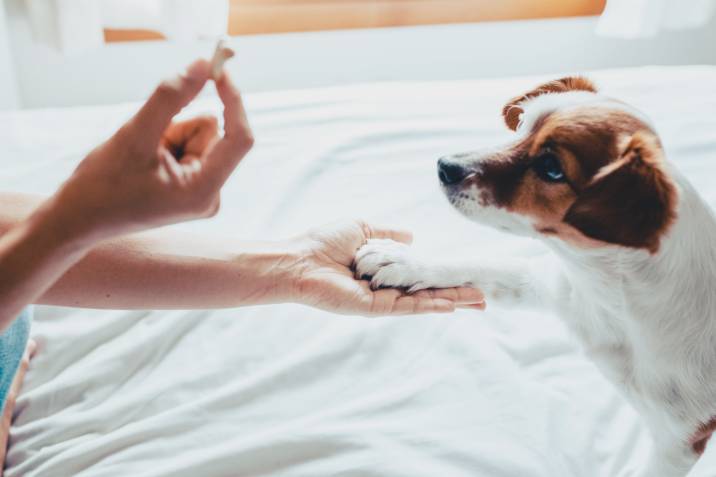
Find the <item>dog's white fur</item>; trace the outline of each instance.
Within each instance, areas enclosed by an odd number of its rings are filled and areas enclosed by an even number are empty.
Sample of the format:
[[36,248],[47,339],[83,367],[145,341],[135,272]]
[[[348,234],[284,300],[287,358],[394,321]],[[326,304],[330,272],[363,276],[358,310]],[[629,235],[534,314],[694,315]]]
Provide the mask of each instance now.
[[625,103],[587,91],[569,91],[556,94],[554,93],[543,94],[529,99],[521,103],[520,106],[523,110],[517,132],[524,131],[530,131],[537,120],[546,113],[560,109],[561,110],[587,105],[594,106],[604,106],[614,109],[618,109],[628,113],[642,121],[653,128],[653,124],[649,118],[640,111],[633,107]]
[[[685,178],[670,166],[668,170],[677,190],[676,220],[662,240],[658,252],[652,255],[645,250],[609,245],[588,249],[570,245],[558,238],[539,234],[527,218],[481,203],[476,186],[449,196],[452,204],[468,218],[509,231],[541,238],[560,260],[548,257],[530,261],[510,260],[461,259],[454,263],[436,263],[413,254],[408,246],[385,240],[372,240],[359,250],[356,259],[357,275],[372,277],[372,286],[405,287],[412,291],[428,288],[443,288],[468,285],[481,288],[490,301],[551,309],[564,319],[599,368],[624,394],[641,414],[654,438],[654,450],[644,476],[684,476],[698,458],[688,441],[699,427],[716,415],[716,258],[716,217]],[[523,122],[530,121],[548,109],[568,107],[575,101],[595,101],[599,96],[591,93],[546,94],[525,104]]]

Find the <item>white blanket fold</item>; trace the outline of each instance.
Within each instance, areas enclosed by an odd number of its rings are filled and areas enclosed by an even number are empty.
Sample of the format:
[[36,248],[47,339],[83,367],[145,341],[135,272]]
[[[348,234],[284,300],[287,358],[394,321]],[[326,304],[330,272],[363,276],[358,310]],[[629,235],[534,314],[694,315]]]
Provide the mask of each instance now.
[[[373,319],[337,316],[293,304],[218,311],[134,312],[39,308],[33,332],[41,344],[19,401],[6,477],[194,476],[549,477],[627,477],[642,463],[651,443],[635,414],[582,354],[557,318],[544,314],[503,310],[491,302],[486,313],[462,310],[454,315]],[[355,216],[414,230],[417,248],[440,255],[538,253],[541,245],[468,223],[451,210],[437,187],[435,160],[441,156],[509,140],[511,136],[500,120],[502,102],[532,87],[541,77],[509,80],[381,84],[253,95],[246,98],[258,145],[227,184],[218,218],[173,228],[251,238],[281,238],[332,220]],[[636,105],[654,118],[670,156],[712,203],[716,205],[716,115],[716,68],[688,67],[599,72],[592,75],[606,92]],[[48,193],[70,172],[82,155],[131,114],[135,105],[0,114],[0,189]],[[218,103],[210,98],[188,112],[218,111]],[[716,462],[709,469],[692,477],[716,476]]]

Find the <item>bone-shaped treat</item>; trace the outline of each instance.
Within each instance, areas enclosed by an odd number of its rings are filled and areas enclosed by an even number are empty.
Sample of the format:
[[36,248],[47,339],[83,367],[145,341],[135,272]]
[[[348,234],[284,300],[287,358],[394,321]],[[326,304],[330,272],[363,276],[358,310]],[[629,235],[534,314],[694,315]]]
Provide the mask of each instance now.
[[226,61],[235,55],[235,51],[226,45],[226,39],[222,38],[218,42],[211,62],[212,78],[216,81],[220,80],[223,73],[223,67]]

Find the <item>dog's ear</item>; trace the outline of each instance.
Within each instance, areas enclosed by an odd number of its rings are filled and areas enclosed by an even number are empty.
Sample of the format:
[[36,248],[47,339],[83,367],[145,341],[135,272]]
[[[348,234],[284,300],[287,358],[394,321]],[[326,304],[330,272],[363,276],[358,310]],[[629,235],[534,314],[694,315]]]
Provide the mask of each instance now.
[[516,97],[510,100],[504,107],[502,112],[505,123],[513,131],[517,129],[523,109],[522,110],[521,103],[528,99],[548,93],[558,93],[576,90],[592,92],[598,91],[595,86],[589,79],[579,76],[572,76],[559,79],[545,83],[530,91],[521,96]]
[[605,242],[636,248],[644,248],[654,253],[658,250],[660,238],[675,219],[676,189],[663,167],[663,152],[657,138],[652,133],[638,132],[631,137],[618,160],[602,168],[580,194],[575,202],[565,213],[564,222],[576,228],[585,236]]

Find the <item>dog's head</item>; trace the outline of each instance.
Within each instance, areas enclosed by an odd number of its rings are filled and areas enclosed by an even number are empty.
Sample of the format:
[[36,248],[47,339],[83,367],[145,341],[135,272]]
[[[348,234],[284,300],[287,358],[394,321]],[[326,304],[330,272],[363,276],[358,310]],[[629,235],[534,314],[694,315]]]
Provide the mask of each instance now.
[[658,138],[646,119],[624,103],[601,96],[589,80],[579,77],[569,77],[547,83],[508,102],[503,111],[505,124],[520,135],[517,140],[501,148],[454,155],[438,160],[439,178],[449,200],[457,209],[470,218],[514,233],[555,237],[573,246],[589,248],[617,245],[657,252],[661,238],[675,218],[676,189],[663,165],[663,152]]

